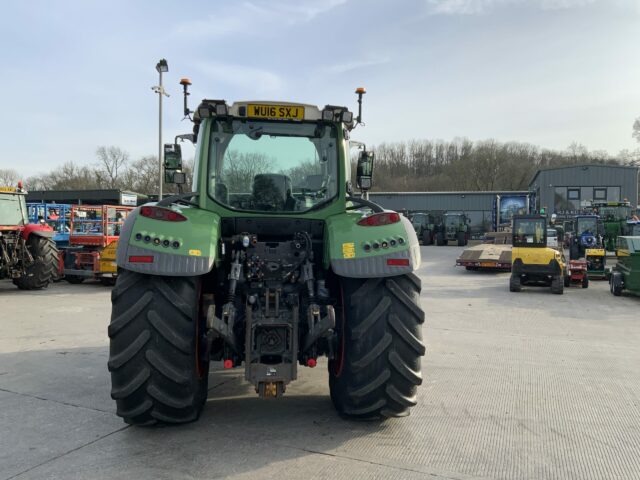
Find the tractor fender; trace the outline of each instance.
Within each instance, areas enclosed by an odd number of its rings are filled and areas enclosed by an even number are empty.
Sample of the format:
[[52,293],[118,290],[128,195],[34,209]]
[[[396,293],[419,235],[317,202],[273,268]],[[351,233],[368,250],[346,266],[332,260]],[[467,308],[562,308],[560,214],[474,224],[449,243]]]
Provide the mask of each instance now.
[[410,221],[404,216],[400,215],[401,222],[380,226],[361,226],[356,223],[362,218],[361,214],[350,212],[328,217],[325,232],[325,265],[328,261],[334,273],[344,277],[361,278],[387,277],[407,274],[418,269],[421,263],[420,247],[417,235]]
[[26,241],[32,235],[39,236],[45,238],[53,238],[54,232],[52,228],[47,225],[35,224],[27,224],[24,228],[21,233],[22,238]]
[[[175,205],[170,207],[188,219],[186,221],[174,222],[152,219],[140,215],[141,206],[134,210],[128,215],[120,233],[116,257],[117,266],[133,272],[165,276],[193,276],[205,274],[212,270],[217,255],[218,241],[220,237],[220,217],[213,213],[197,208]],[[146,204],[152,206],[156,204]]]

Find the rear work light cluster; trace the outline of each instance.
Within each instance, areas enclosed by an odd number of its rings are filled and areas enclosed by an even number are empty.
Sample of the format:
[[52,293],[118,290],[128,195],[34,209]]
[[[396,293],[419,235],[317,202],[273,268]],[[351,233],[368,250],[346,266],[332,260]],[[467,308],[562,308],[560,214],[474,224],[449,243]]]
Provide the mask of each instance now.
[[380,226],[392,224],[400,222],[400,214],[395,212],[383,212],[381,213],[376,213],[365,217],[358,221],[358,225],[365,226]]
[[142,206],[141,209],[140,214],[145,217],[157,220],[175,222],[181,222],[187,220],[187,218],[181,214],[170,209],[153,206]]

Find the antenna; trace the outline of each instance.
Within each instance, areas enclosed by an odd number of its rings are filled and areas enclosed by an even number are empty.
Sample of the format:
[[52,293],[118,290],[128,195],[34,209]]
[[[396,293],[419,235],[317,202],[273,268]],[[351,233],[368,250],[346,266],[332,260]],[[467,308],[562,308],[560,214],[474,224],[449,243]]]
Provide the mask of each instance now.
[[188,78],[181,78],[180,83],[183,87],[183,100],[184,116],[190,118],[190,114],[193,112],[188,108],[188,101],[187,97],[191,94],[188,91],[188,87],[193,84],[191,82]]
[[358,96],[358,115],[356,121],[358,124],[362,124],[362,96],[366,93],[366,89],[363,87],[360,87],[356,88],[355,92]]

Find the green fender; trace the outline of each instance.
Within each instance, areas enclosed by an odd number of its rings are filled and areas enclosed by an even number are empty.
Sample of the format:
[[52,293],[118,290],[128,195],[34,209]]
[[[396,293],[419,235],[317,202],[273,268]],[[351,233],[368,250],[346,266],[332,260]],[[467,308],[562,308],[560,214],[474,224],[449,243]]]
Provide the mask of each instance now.
[[174,205],[169,208],[183,215],[188,220],[175,222],[152,219],[140,215],[140,207],[131,212],[122,228],[117,251],[117,266],[128,270],[147,274],[167,276],[186,276],[201,275],[210,272],[216,259],[217,248],[220,235],[220,217],[216,214],[205,210],[179,205]]
[[369,278],[395,276],[409,273],[419,268],[421,261],[420,248],[417,235],[410,221],[401,215],[401,221],[393,224],[378,226],[362,226],[357,223],[364,216],[358,212],[348,212],[329,217],[326,221],[325,238],[325,268],[331,268],[337,275],[356,278]]

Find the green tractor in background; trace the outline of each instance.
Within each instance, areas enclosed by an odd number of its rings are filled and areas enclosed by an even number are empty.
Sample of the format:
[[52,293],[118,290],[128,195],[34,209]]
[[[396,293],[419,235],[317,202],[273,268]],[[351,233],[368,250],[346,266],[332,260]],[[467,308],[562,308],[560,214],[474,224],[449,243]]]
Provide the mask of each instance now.
[[416,212],[411,218],[411,222],[417,235],[418,239],[422,241],[424,245],[431,245],[434,243],[435,233],[435,228],[436,220],[433,214],[426,212]]
[[610,290],[613,295],[617,296],[621,296],[624,291],[636,296],[640,296],[640,236],[619,236],[616,251],[617,261],[609,275]]
[[436,245],[441,246],[448,245],[448,241],[457,241],[458,246],[466,246],[470,237],[470,220],[465,213],[451,212],[447,212],[442,215],[440,220],[435,227],[435,231]]
[[[185,116],[193,114],[194,134],[188,137],[196,143],[194,190],[136,208],[128,217],[120,236],[117,257],[119,275],[112,296],[109,367],[117,413],[129,424],[181,423],[196,420],[205,404],[210,361],[218,361],[228,369],[244,366],[244,377],[262,398],[281,396],[301,367],[316,367],[319,358],[327,356],[330,396],[339,414],[357,418],[403,417],[416,402],[418,385],[422,383],[421,358],[425,352],[421,334],[425,315],[420,305],[421,280],[415,273],[421,263],[418,239],[409,219],[365,199],[371,186],[374,155],[362,148],[357,161],[357,186],[365,195],[357,197],[352,186],[349,149],[351,132],[361,121],[362,88],[357,90],[360,114],[356,117],[345,107],[262,101],[228,103],[223,100],[203,100],[193,113],[187,107],[188,80],[183,78]],[[184,182],[179,147],[167,145],[166,176],[176,183]]]
[[627,220],[631,218],[632,212],[632,208],[629,201],[622,202],[592,202],[591,207],[596,214],[602,219],[604,227],[603,238],[603,246],[606,251],[615,251],[618,236],[627,234]]

